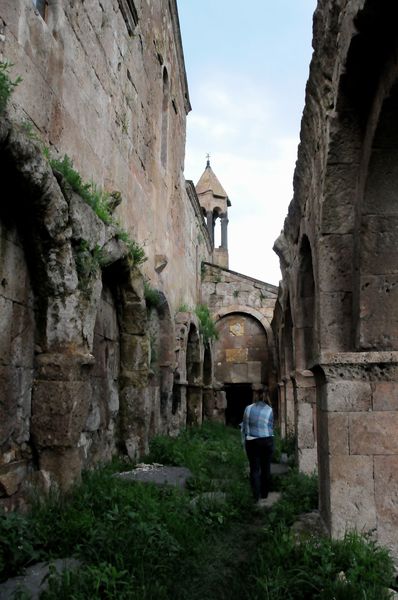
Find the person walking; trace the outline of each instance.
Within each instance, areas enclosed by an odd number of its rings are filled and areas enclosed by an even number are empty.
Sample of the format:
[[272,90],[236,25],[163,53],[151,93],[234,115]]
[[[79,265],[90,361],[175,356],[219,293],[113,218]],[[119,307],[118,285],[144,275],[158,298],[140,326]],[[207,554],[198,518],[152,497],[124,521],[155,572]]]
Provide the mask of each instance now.
[[250,471],[250,482],[253,495],[255,501],[259,502],[267,497],[270,490],[271,476],[271,461],[273,453],[273,410],[269,403],[268,387],[257,384],[252,385],[254,403],[247,406],[244,412],[242,426],[242,434],[244,437],[245,449],[249,461]]

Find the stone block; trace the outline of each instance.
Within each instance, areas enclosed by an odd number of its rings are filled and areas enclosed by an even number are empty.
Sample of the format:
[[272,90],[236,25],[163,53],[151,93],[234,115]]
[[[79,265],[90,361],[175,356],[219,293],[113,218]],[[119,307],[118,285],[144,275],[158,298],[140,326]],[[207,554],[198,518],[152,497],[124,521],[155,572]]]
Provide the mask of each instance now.
[[362,455],[385,455],[398,454],[398,437],[396,433],[398,430],[398,412],[371,412],[360,414],[350,414],[349,431],[350,454]]
[[253,383],[259,383],[261,382],[262,370],[262,363],[259,361],[248,361],[247,366],[248,364],[248,381],[252,382]]
[[367,456],[353,456],[338,455],[330,457],[329,467],[330,473],[330,497],[331,519],[331,535],[340,539],[346,532],[354,529],[360,532],[368,532],[376,529],[377,525],[373,471],[373,457]]
[[135,300],[131,301],[125,301],[121,308],[120,330],[131,335],[142,335],[145,333],[147,325],[147,312],[145,302],[144,300]]
[[86,381],[35,381],[32,398],[32,412],[31,431],[36,443],[40,447],[73,446],[77,443],[86,422],[90,405],[91,389],[90,382]]
[[396,349],[398,346],[398,302],[398,275],[394,274],[388,275],[370,275],[362,274],[360,280],[360,296],[359,339],[360,347],[365,350],[374,348],[383,350]]
[[323,274],[320,278],[320,290],[323,292],[352,292],[353,272],[353,237],[351,233],[345,235],[328,235],[321,238],[319,242],[319,260],[318,271]]
[[120,355],[121,367],[129,371],[146,369],[149,363],[149,358],[150,344],[147,336],[121,334],[120,339]]
[[330,455],[349,455],[349,415],[346,413],[327,413],[327,425],[328,447],[326,450]]
[[248,367],[247,363],[232,363],[229,369],[226,374],[225,382],[232,383],[244,383],[248,381]]
[[398,215],[381,216],[372,214],[374,215],[362,216],[361,252],[361,272],[365,273],[372,273],[395,274],[398,256],[397,251],[396,241],[398,234]]
[[398,410],[398,382],[394,381],[377,381],[372,383],[373,397],[373,410],[378,411],[393,411]]
[[225,350],[226,356],[226,361],[229,363],[243,363],[247,362],[248,358],[248,349],[246,348],[233,348],[231,349],[227,349]]
[[11,367],[4,367],[0,366],[0,445],[11,439],[19,443],[29,440],[29,422],[31,403],[31,392],[33,377],[33,370]]
[[302,402],[297,404],[297,443],[299,449],[310,448],[314,448],[315,444],[313,414],[313,409],[312,404],[302,403]]
[[398,526],[398,456],[376,456],[374,460],[375,484],[375,493],[378,522],[377,535],[378,543],[390,550],[395,560],[398,558],[398,543],[396,533]]
[[349,381],[344,380],[335,382],[328,383],[321,397],[321,409],[331,412],[363,412],[371,409],[372,403],[372,398],[371,383],[364,381]]
[[28,473],[28,466],[27,461],[21,460],[23,461],[12,462],[4,466],[0,467],[0,495],[10,496],[16,493],[26,477]]
[[317,451],[316,447],[312,448],[298,448],[298,467],[300,472],[304,473],[309,475],[317,472],[318,468],[317,461]]
[[322,344],[325,351],[341,351],[350,346],[352,333],[351,329],[352,323],[352,292],[320,292],[320,335]]
[[63,491],[68,490],[72,484],[80,480],[82,464],[81,454],[78,448],[61,448],[51,449],[47,448],[40,451],[39,456],[39,465],[45,479],[49,479],[51,483],[55,483]]

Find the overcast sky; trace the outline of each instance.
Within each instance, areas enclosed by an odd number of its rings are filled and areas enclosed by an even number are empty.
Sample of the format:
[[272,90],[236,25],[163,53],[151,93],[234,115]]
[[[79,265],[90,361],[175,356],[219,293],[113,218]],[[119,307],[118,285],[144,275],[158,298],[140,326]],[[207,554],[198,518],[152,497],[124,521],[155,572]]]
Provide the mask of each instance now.
[[229,268],[276,285],[281,277],[278,258],[272,250],[273,243],[281,231],[292,195],[292,180],[297,153],[301,118],[312,50],[312,17],[317,0],[251,0],[245,3],[235,0],[177,0],[192,110],[188,117],[185,177],[197,183],[206,165],[206,154],[210,153],[211,166],[230,198],[232,205],[229,209]]

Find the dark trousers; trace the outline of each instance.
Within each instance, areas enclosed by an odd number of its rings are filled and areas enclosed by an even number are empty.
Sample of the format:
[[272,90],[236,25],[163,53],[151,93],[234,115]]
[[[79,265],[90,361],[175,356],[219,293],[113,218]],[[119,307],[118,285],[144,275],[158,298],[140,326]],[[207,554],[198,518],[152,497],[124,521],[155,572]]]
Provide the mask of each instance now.
[[256,438],[251,440],[246,440],[245,447],[249,462],[250,468],[250,482],[254,498],[256,501],[262,498],[266,498],[270,490],[271,476],[270,470],[273,451],[273,437]]

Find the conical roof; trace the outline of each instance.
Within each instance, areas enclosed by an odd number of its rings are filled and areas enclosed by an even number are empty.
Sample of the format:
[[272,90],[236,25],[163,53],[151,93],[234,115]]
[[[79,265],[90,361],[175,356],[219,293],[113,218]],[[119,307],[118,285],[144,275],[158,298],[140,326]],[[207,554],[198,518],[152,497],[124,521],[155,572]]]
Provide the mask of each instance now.
[[208,192],[212,192],[213,196],[223,198],[228,200],[228,196],[226,192],[213,171],[210,166],[210,162],[208,160],[206,167],[196,186],[196,191],[198,195],[201,195]]

